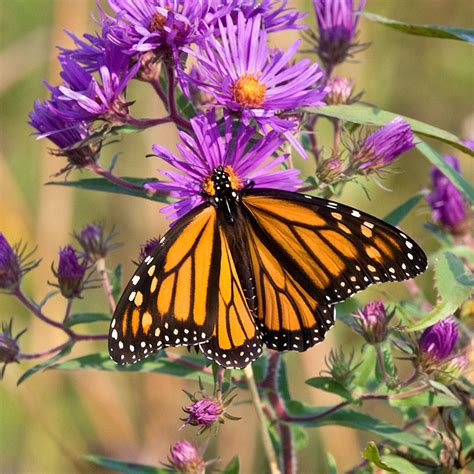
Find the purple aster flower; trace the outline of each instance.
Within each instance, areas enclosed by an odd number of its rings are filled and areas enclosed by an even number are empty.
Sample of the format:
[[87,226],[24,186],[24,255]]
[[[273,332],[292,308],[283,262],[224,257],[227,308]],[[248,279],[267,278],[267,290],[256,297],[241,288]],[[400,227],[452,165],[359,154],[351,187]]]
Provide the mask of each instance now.
[[63,119],[77,121],[92,121],[100,118],[115,123],[121,123],[120,118],[128,114],[128,104],[125,99],[124,92],[129,82],[136,74],[140,66],[139,61],[129,69],[129,58],[121,54],[112,54],[108,57],[107,64],[100,67],[98,73],[98,79],[89,73],[86,69],[74,61],[68,58],[62,60],[63,70],[61,74],[67,83],[59,87],[60,94],[58,99],[64,102],[67,108],[54,108],[55,112]]
[[20,259],[17,254],[7,241],[4,235],[0,231],[0,289],[5,290],[9,290],[17,287],[21,277],[21,268]]
[[193,426],[199,426],[204,429],[209,427],[219,420],[224,411],[224,407],[221,402],[213,398],[203,398],[182,409],[188,414],[188,418],[185,420],[185,424],[189,424]]
[[145,189],[167,191],[174,197],[181,199],[177,202],[162,208],[162,212],[169,213],[172,218],[180,217],[201,203],[206,199],[203,193],[209,185],[210,176],[216,168],[223,167],[235,182],[237,187],[241,189],[251,183],[256,188],[274,188],[294,191],[303,182],[298,178],[299,170],[293,169],[275,169],[287,159],[288,155],[283,155],[273,159],[272,155],[285,141],[277,132],[271,132],[254,142],[255,127],[246,127],[241,123],[232,140],[232,120],[229,116],[224,116],[224,134],[220,130],[213,111],[202,114],[191,120],[195,138],[184,132],[178,132],[183,143],[176,145],[183,159],[159,145],[152,146],[155,154],[180,171],[160,171],[163,175],[170,179],[170,182],[156,182],[145,184]]
[[361,309],[356,316],[356,323],[357,321],[359,331],[366,341],[374,344],[382,342],[387,338],[388,332],[388,323],[390,320],[392,315],[388,315],[383,302],[379,300],[370,302]]
[[317,38],[317,52],[327,69],[329,69],[342,62],[351,52],[356,47],[353,43],[356,33],[356,29],[358,21],[358,16],[365,4],[365,0],[360,0],[359,4],[357,8],[353,5],[353,0],[313,0],[314,7],[318,24],[319,34]]
[[106,39],[107,32],[107,28],[103,28],[101,37],[98,35],[84,34],[82,39],[79,38],[71,32],[67,31],[66,32],[73,41],[76,47],[75,49],[70,49],[59,47],[60,51],[59,58],[61,62],[68,60],[81,64],[87,72],[92,73],[99,71],[102,66],[106,65],[106,54],[110,49],[116,47]]
[[413,133],[409,124],[399,117],[397,117],[378,130],[367,136],[352,155],[352,165],[357,169],[367,174],[386,167],[392,163],[399,155],[415,146]]
[[[426,197],[433,211],[432,216],[434,221],[438,222],[455,234],[462,234],[468,226],[464,225],[467,219],[467,209],[462,194],[442,172],[442,171],[435,167],[431,171],[431,175],[433,186],[433,191]],[[444,158],[447,164],[459,172],[460,168],[457,158],[451,155],[444,156]]]
[[298,107],[323,105],[322,100],[326,92],[325,88],[316,86],[323,74],[318,64],[311,64],[309,60],[305,59],[290,65],[290,61],[298,49],[300,41],[296,41],[286,52],[278,50],[270,50],[267,45],[267,32],[261,28],[262,19],[260,15],[248,20],[239,12],[236,25],[228,15],[225,26],[219,21],[219,37],[212,35],[206,38],[196,54],[198,73],[202,79],[188,78],[193,81],[203,90],[214,96],[218,104],[232,111],[239,113],[244,123],[248,124],[251,120],[256,120],[263,132],[269,127],[281,133],[286,132],[288,138],[301,154],[306,155],[302,148],[289,132],[297,127],[297,122],[280,117],[283,112],[293,112]]
[[423,360],[432,363],[439,363],[445,361],[452,353],[458,337],[458,332],[455,321],[451,316],[425,329],[418,342],[420,353]]
[[205,474],[205,464],[198,449],[190,442],[186,440],[180,440],[171,447],[170,452],[169,461],[172,467],[173,467],[179,472],[185,474]]
[[107,25],[109,39],[131,55],[150,51],[171,50],[175,55],[175,59],[180,60],[177,54],[184,47],[202,39],[216,19],[228,12],[227,8],[217,8],[218,3],[211,0],[136,0],[132,2],[128,0],[108,0],[108,4],[116,16],[112,18],[101,11],[102,23]]
[[[262,16],[262,26],[268,33],[291,29],[306,29],[307,25],[299,22],[306,17],[308,13],[304,13],[292,8],[287,8],[288,0],[265,0],[261,1],[255,0],[240,0],[232,12],[232,16],[236,18],[235,12],[241,11],[244,15],[246,19],[252,18],[258,15]],[[235,3],[235,0],[229,0],[229,2]]]
[[60,149],[55,153],[66,156],[69,162],[69,166],[82,167],[86,166],[95,162],[98,155],[98,148],[89,144],[79,145],[83,142],[92,134],[86,122],[80,121],[72,121],[64,119],[58,111],[68,111],[68,107],[64,102],[57,99],[60,94],[59,89],[50,87],[52,94],[52,99],[44,102],[37,100],[34,104],[33,110],[29,116],[30,119],[29,124],[38,131],[35,133],[38,139],[47,138]]
[[53,270],[54,273],[58,280],[58,286],[63,296],[69,299],[77,297],[80,297],[81,293],[84,288],[84,279],[87,268],[86,262],[83,259],[82,263],[75,250],[72,246],[69,245],[59,250],[59,262],[57,271]]

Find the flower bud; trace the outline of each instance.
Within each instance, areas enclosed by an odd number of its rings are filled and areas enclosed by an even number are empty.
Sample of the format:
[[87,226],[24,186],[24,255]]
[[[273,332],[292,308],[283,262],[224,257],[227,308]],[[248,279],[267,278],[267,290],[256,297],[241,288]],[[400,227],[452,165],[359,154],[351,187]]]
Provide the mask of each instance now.
[[80,262],[78,255],[72,246],[69,245],[60,250],[59,255],[59,263],[57,271],[53,271],[58,280],[58,286],[63,296],[69,299],[77,297],[80,297],[82,289],[84,288],[84,280],[86,269],[86,264],[84,261]]
[[329,373],[334,380],[340,384],[346,386],[350,385],[354,377],[354,371],[356,367],[353,363],[354,355],[353,351],[350,355],[346,356],[342,350],[331,350],[328,357],[325,360]]
[[4,364],[0,372],[0,380],[3,376],[6,368],[6,366],[10,363],[18,361],[20,350],[18,343],[18,339],[25,331],[20,332],[15,338],[12,334],[12,327],[13,319],[8,323],[2,323],[2,331],[0,334],[0,363]]
[[196,401],[183,409],[189,416],[185,421],[185,424],[189,424],[193,426],[199,426],[204,430],[220,420],[221,415],[224,413],[224,407],[222,403],[214,398],[206,397]]
[[346,167],[343,162],[343,161],[338,158],[332,158],[322,161],[317,170],[317,175],[320,180],[324,182],[329,183],[333,182],[337,180],[344,174]]
[[319,56],[326,68],[331,68],[338,64],[343,62],[357,47],[353,42],[356,35],[356,29],[358,21],[358,15],[365,4],[365,0],[361,0],[356,10],[352,0],[313,0],[316,17],[318,25],[319,35],[317,39],[317,51]]
[[83,227],[79,234],[75,234],[75,237],[90,260],[95,261],[105,257],[110,251],[118,247],[120,244],[114,244],[110,242],[115,235],[112,230],[107,236],[103,224],[92,223]]
[[[447,229],[454,235],[462,235],[469,231],[469,219],[466,205],[461,192],[452,183],[438,168],[434,167],[431,171],[433,189],[427,198],[428,202],[433,210],[432,215],[433,220]],[[459,172],[460,170],[458,159],[450,154],[444,157],[447,164]]]
[[455,346],[458,336],[458,332],[455,321],[452,317],[449,317],[425,329],[418,342],[420,356],[422,365],[426,367],[438,366],[449,358]]
[[380,301],[373,301],[364,306],[364,308],[358,312],[356,319],[360,330],[361,335],[365,338],[367,342],[374,344],[382,342],[387,338],[388,332],[388,323],[392,317],[386,314],[387,312],[383,302],[379,300]]
[[169,461],[173,467],[181,473],[186,474],[204,474],[205,470],[205,464],[197,448],[190,442],[186,440],[180,440],[171,447],[170,452]]
[[19,258],[2,233],[0,231],[0,289],[11,290],[18,286],[22,272]]
[[337,105],[344,104],[348,103],[353,91],[353,81],[347,78],[340,76],[335,76],[328,81],[327,86],[329,89],[329,91],[325,98],[325,102],[329,105]]
[[353,153],[351,158],[353,167],[366,174],[377,171],[390,165],[399,155],[415,146],[413,133],[409,124],[398,117],[366,137]]
[[442,364],[441,364],[435,377],[436,380],[440,382],[445,384],[449,384],[460,378],[468,365],[468,361],[467,357],[463,354],[457,354],[457,355],[447,360]]

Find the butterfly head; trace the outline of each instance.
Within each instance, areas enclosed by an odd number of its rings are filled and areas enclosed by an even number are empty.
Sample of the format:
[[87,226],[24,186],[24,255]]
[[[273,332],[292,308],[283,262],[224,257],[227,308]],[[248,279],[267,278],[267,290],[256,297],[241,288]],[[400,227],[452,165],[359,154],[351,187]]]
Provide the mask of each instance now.
[[203,193],[215,207],[223,209],[226,216],[229,222],[233,222],[233,211],[235,204],[240,201],[240,191],[244,186],[240,179],[235,173],[230,165],[215,167],[212,172],[202,185]]

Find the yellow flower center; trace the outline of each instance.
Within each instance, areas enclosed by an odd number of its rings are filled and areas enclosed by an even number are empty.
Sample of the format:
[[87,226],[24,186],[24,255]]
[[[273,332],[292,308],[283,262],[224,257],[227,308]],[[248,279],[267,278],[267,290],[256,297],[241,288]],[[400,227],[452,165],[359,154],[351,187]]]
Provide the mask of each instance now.
[[266,87],[265,84],[260,83],[259,79],[252,75],[248,74],[243,74],[234,84],[231,88],[234,100],[242,106],[245,106],[253,108],[258,108],[262,106],[265,98]]
[[164,27],[165,23],[166,25],[167,18],[163,15],[161,13],[157,12],[158,13],[155,13],[150,23],[149,27],[150,31],[163,31]]

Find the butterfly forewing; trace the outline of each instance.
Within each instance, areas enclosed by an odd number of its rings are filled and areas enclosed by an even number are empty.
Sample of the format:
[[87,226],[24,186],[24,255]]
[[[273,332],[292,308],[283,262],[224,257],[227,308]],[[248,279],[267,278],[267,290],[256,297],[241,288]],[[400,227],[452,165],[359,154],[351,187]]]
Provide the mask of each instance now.
[[219,232],[221,241],[221,255],[218,291],[219,296],[215,329],[212,338],[200,346],[203,353],[208,357],[224,367],[242,368],[259,357],[262,352],[261,336],[249,307],[242,283],[249,283],[240,281],[236,267],[235,258],[232,254],[228,239],[222,227]]
[[427,261],[425,254],[417,244],[401,231],[374,217],[338,203],[290,192],[271,190],[255,190],[246,193],[242,199],[246,210],[248,224],[260,241],[258,245],[268,248],[280,266],[313,298],[320,304],[330,305],[343,300],[373,283],[404,280],[415,276],[426,269]]
[[196,345],[210,339],[214,330],[218,304],[217,293],[219,282],[221,244],[216,221],[216,210],[212,206],[202,205],[181,219],[161,240],[158,246],[139,266],[126,288],[118,304],[111,324],[109,336],[109,352],[113,360],[119,363],[133,363],[167,346]]

